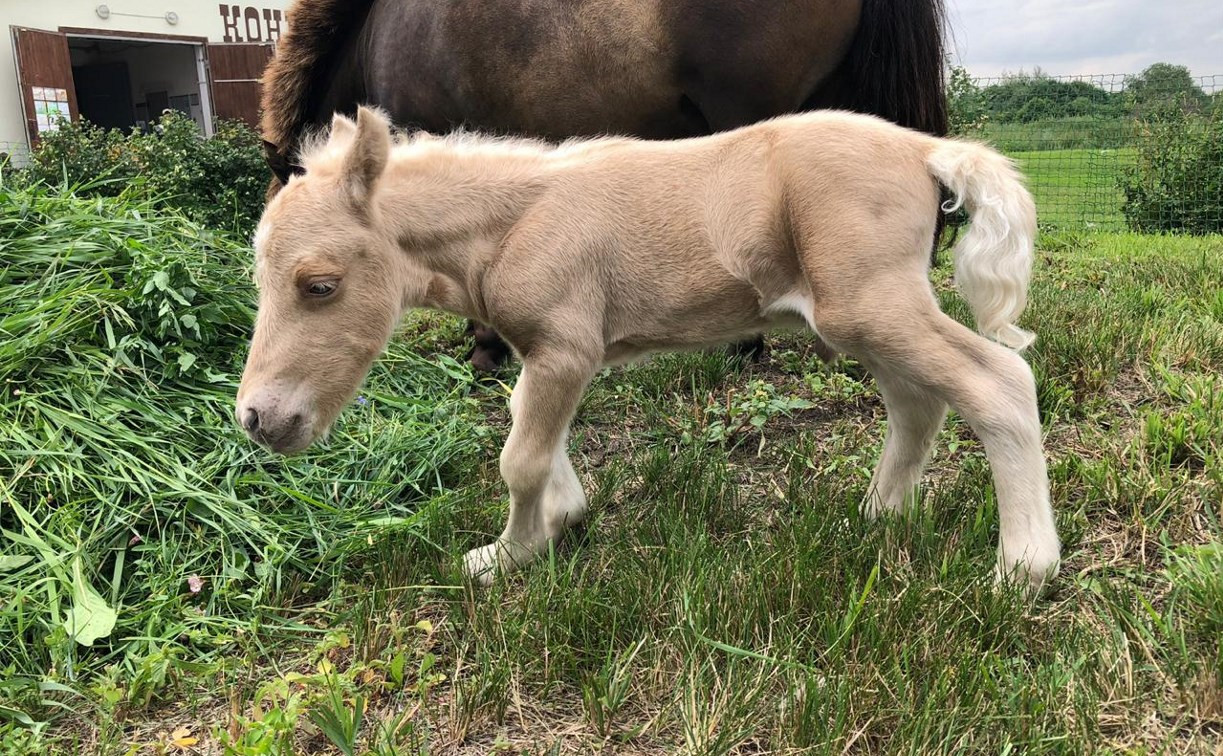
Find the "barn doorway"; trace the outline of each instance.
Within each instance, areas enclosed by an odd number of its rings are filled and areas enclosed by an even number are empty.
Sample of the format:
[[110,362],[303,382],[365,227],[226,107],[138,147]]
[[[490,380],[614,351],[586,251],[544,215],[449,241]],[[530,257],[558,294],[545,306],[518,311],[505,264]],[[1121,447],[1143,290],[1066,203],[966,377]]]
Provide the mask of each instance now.
[[208,100],[203,46],[195,44],[109,37],[94,37],[69,35],[67,39],[75,93],[79,115],[98,126],[128,130],[135,127],[146,131],[159,120],[163,112],[169,109],[178,110],[195,120],[203,132],[210,133],[212,120]]
[[259,125],[260,77],[275,48],[272,42],[234,43],[213,43],[202,37],[172,36],[64,27],[57,31],[11,26],[17,70],[30,146],[37,144],[40,133],[55,130],[63,116],[74,120],[82,116],[101,125],[122,128],[151,126],[166,108],[179,109],[197,121],[205,134],[213,134],[213,118],[240,120],[254,128]]

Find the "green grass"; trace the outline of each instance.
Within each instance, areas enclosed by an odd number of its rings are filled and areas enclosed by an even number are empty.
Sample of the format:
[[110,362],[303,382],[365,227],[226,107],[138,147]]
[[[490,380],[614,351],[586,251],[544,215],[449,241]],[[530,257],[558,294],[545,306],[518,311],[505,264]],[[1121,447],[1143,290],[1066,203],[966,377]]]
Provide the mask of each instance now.
[[[940,438],[920,511],[897,521],[868,523],[856,512],[882,439],[882,408],[870,380],[853,362],[821,367],[808,338],[778,335],[761,364],[742,368],[717,353],[669,356],[601,375],[584,400],[570,449],[592,499],[592,520],[543,561],[483,592],[459,579],[459,556],[500,530],[506,507],[495,460],[508,426],[504,386],[478,383],[446,356],[463,352],[461,324],[443,316],[413,316],[362,392],[370,404],[346,412],[325,448],[286,464],[249,446],[228,417],[249,316],[245,250],[170,216],[8,189],[0,219],[0,365],[5,373],[0,415],[0,753],[150,752],[309,753],[524,752],[711,753],[1212,752],[1223,746],[1223,599],[1219,567],[1223,421],[1223,239],[1090,234],[1045,236],[1025,324],[1041,336],[1030,357],[1038,376],[1054,499],[1067,560],[1050,596],[1033,604],[991,586],[998,519],[981,446],[954,417]],[[68,638],[67,608],[91,603],[86,584],[117,614],[114,628],[87,646]],[[933,275],[949,312],[966,316],[942,265]],[[200,334],[178,335],[185,314],[207,313]],[[164,269],[186,306],[148,282]]]
[[1137,154],[1133,148],[1116,149],[1070,149],[1015,151],[1007,153],[1017,160],[1026,177],[1037,204],[1039,221],[1044,225],[1069,229],[1082,228],[1110,231],[1126,230],[1126,220],[1122,212],[1124,197],[1120,184],[1124,169],[1134,163]]

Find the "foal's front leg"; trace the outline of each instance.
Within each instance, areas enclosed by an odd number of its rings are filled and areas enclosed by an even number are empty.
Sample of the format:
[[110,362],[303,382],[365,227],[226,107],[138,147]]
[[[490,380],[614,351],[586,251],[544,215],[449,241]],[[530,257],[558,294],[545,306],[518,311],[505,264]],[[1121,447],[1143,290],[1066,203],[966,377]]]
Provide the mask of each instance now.
[[886,512],[895,513],[903,511],[916,495],[918,486],[938,432],[945,420],[947,406],[941,399],[919,388],[914,384],[877,365],[870,365],[882,395],[887,413],[887,431],[882,453],[872,478],[864,508],[869,516],[874,517]]
[[567,431],[583,391],[597,368],[597,362],[565,354],[534,354],[525,360],[522,372],[510,400],[512,428],[500,459],[501,474],[510,491],[510,508],[508,522],[502,535],[494,543],[469,551],[465,557],[465,568],[469,576],[489,585],[497,571],[512,571],[545,551],[550,542],[558,540],[567,528],[585,516],[586,500],[566,453]]

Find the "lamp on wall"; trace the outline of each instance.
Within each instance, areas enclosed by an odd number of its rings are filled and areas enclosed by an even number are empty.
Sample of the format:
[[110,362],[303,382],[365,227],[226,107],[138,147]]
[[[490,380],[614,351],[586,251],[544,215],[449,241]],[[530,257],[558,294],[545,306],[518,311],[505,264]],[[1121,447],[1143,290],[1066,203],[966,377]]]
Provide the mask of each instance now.
[[101,4],[95,7],[95,13],[101,19],[105,20],[112,16],[120,16],[138,18],[162,18],[169,26],[177,25],[179,18],[178,14],[173,11],[168,11],[160,16],[130,13],[114,12],[105,4]]

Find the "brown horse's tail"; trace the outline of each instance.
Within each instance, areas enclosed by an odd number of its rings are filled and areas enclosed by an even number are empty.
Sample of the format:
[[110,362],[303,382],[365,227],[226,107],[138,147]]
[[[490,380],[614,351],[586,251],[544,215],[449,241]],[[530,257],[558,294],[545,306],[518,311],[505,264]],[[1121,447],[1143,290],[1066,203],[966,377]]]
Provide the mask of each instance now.
[[948,128],[948,109],[944,75],[945,15],[943,0],[863,0],[859,25],[848,53],[829,81],[813,98],[812,107],[839,108],[880,116],[903,126],[939,136],[946,135]]
[[287,30],[277,43],[275,56],[264,73],[261,100],[261,128],[267,160],[275,177],[268,196],[274,193],[293,170],[294,153],[329,75],[333,56],[354,29],[362,25],[375,0],[296,0],[287,13]]
[[[863,0],[859,25],[849,51],[835,72],[808,102],[806,109],[835,108],[876,115],[903,126],[938,136],[945,136],[948,131],[948,111],[944,67],[946,22],[944,0]],[[945,215],[932,208],[937,214],[936,230],[932,244],[932,264],[945,223]]]

